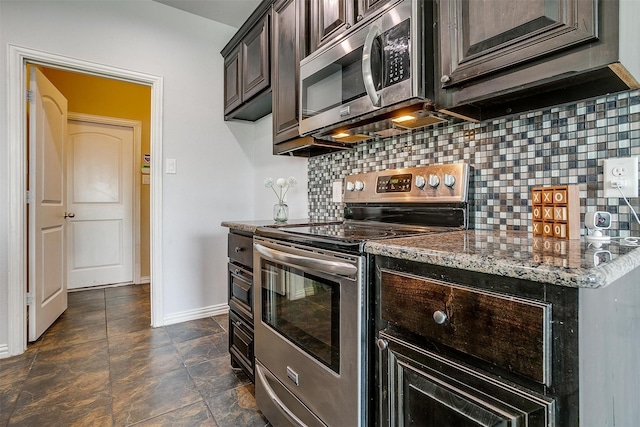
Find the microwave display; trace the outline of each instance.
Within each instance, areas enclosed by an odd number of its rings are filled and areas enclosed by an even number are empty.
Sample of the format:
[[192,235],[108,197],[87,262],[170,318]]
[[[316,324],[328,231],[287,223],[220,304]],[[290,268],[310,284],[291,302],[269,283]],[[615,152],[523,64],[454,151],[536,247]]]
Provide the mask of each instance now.
[[[302,118],[313,116],[367,96],[363,76],[362,68],[363,46],[359,46],[343,56],[302,80]],[[371,52],[371,73],[376,90],[381,90],[410,78],[410,19],[407,19],[376,37],[373,41]]]

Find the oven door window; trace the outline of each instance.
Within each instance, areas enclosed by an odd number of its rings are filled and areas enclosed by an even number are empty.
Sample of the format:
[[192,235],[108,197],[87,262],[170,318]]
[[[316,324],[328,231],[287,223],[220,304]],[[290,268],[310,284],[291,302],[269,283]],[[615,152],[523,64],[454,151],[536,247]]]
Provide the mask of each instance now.
[[339,373],[340,341],[339,323],[340,315],[340,284],[302,271],[291,267],[262,260],[262,321],[285,337],[293,344],[337,373]]

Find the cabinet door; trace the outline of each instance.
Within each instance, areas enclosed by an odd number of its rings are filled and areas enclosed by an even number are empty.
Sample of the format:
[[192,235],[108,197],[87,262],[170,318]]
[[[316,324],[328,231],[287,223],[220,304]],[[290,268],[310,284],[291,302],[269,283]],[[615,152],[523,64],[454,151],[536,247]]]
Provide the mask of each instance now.
[[242,89],[242,70],[240,49],[237,50],[224,59],[224,109],[225,115],[227,114],[239,106],[242,102],[242,97],[241,93]]
[[300,7],[302,2],[298,0],[286,0],[275,3],[273,10],[273,80],[272,84],[273,94],[273,121],[274,143],[281,142],[299,136],[298,129],[299,113],[298,109],[299,101],[299,68],[300,56],[299,19],[298,21]]
[[334,39],[339,34],[352,26],[355,21],[355,15],[354,0],[313,0],[311,3],[311,22],[310,26],[311,38],[311,49],[312,51]]
[[369,14],[373,13],[383,5],[390,2],[390,0],[358,0],[358,14],[356,20],[358,21],[364,17],[368,16]]
[[[442,0],[439,12],[440,16],[441,76],[442,87],[446,88],[459,85],[470,80],[507,70],[512,67],[540,59],[552,53],[594,40],[598,38],[597,17],[597,0],[530,0],[524,1],[502,0],[483,1],[465,0]],[[496,92],[502,88],[495,88]]]
[[379,425],[395,427],[400,426],[418,425],[427,427],[446,426],[515,426],[547,427],[555,424],[554,416],[555,404],[553,400],[520,387],[514,387],[482,372],[459,364],[455,361],[416,347],[380,331],[378,362],[380,369],[378,389],[380,394]]
[[244,38],[241,44],[242,48],[242,89],[243,99],[247,100],[252,96],[262,91],[270,86],[270,77],[269,14],[264,17],[261,23],[256,25],[254,29]]

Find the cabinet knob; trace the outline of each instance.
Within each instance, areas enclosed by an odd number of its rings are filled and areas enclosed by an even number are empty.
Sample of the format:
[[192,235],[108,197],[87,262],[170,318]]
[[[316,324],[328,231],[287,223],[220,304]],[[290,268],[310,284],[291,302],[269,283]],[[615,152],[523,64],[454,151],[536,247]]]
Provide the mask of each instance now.
[[235,247],[235,252],[238,253],[242,251],[244,249],[240,247]]
[[380,350],[386,350],[388,346],[388,342],[386,340],[382,339],[378,339],[377,341],[377,345]]
[[235,274],[238,275],[240,274],[240,270],[236,268],[234,271]]
[[347,23],[345,27],[346,29],[350,29],[352,25],[349,23]]
[[241,321],[238,321],[234,322],[236,326],[240,327],[241,325],[242,327],[242,323]]
[[440,79],[441,83],[447,83],[451,81],[451,77],[448,75],[442,75]]
[[357,14],[356,21],[360,22],[358,21],[361,21],[364,17],[364,16],[360,14],[358,16]]
[[443,324],[447,321],[448,317],[447,316],[443,311],[437,310],[433,313],[433,318],[436,323],[439,324]]

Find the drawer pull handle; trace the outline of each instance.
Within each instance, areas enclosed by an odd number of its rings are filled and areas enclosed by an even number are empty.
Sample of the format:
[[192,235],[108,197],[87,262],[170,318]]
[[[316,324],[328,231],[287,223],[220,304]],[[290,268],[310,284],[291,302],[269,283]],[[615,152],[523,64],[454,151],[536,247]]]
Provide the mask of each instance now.
[[235,252],[238,253],[242,251],[244,249],[240,247],[235,247]]
[[387,349],[388,345],[388,343],[386,340],[382,339],[378,339],[377,341],[377,345],[379,349],[383,351]]
[[447,320],[447,316],[443,311],[437,310],[433,313],[433,318],[436,323],[442,325],[440,324],[444,324]]

